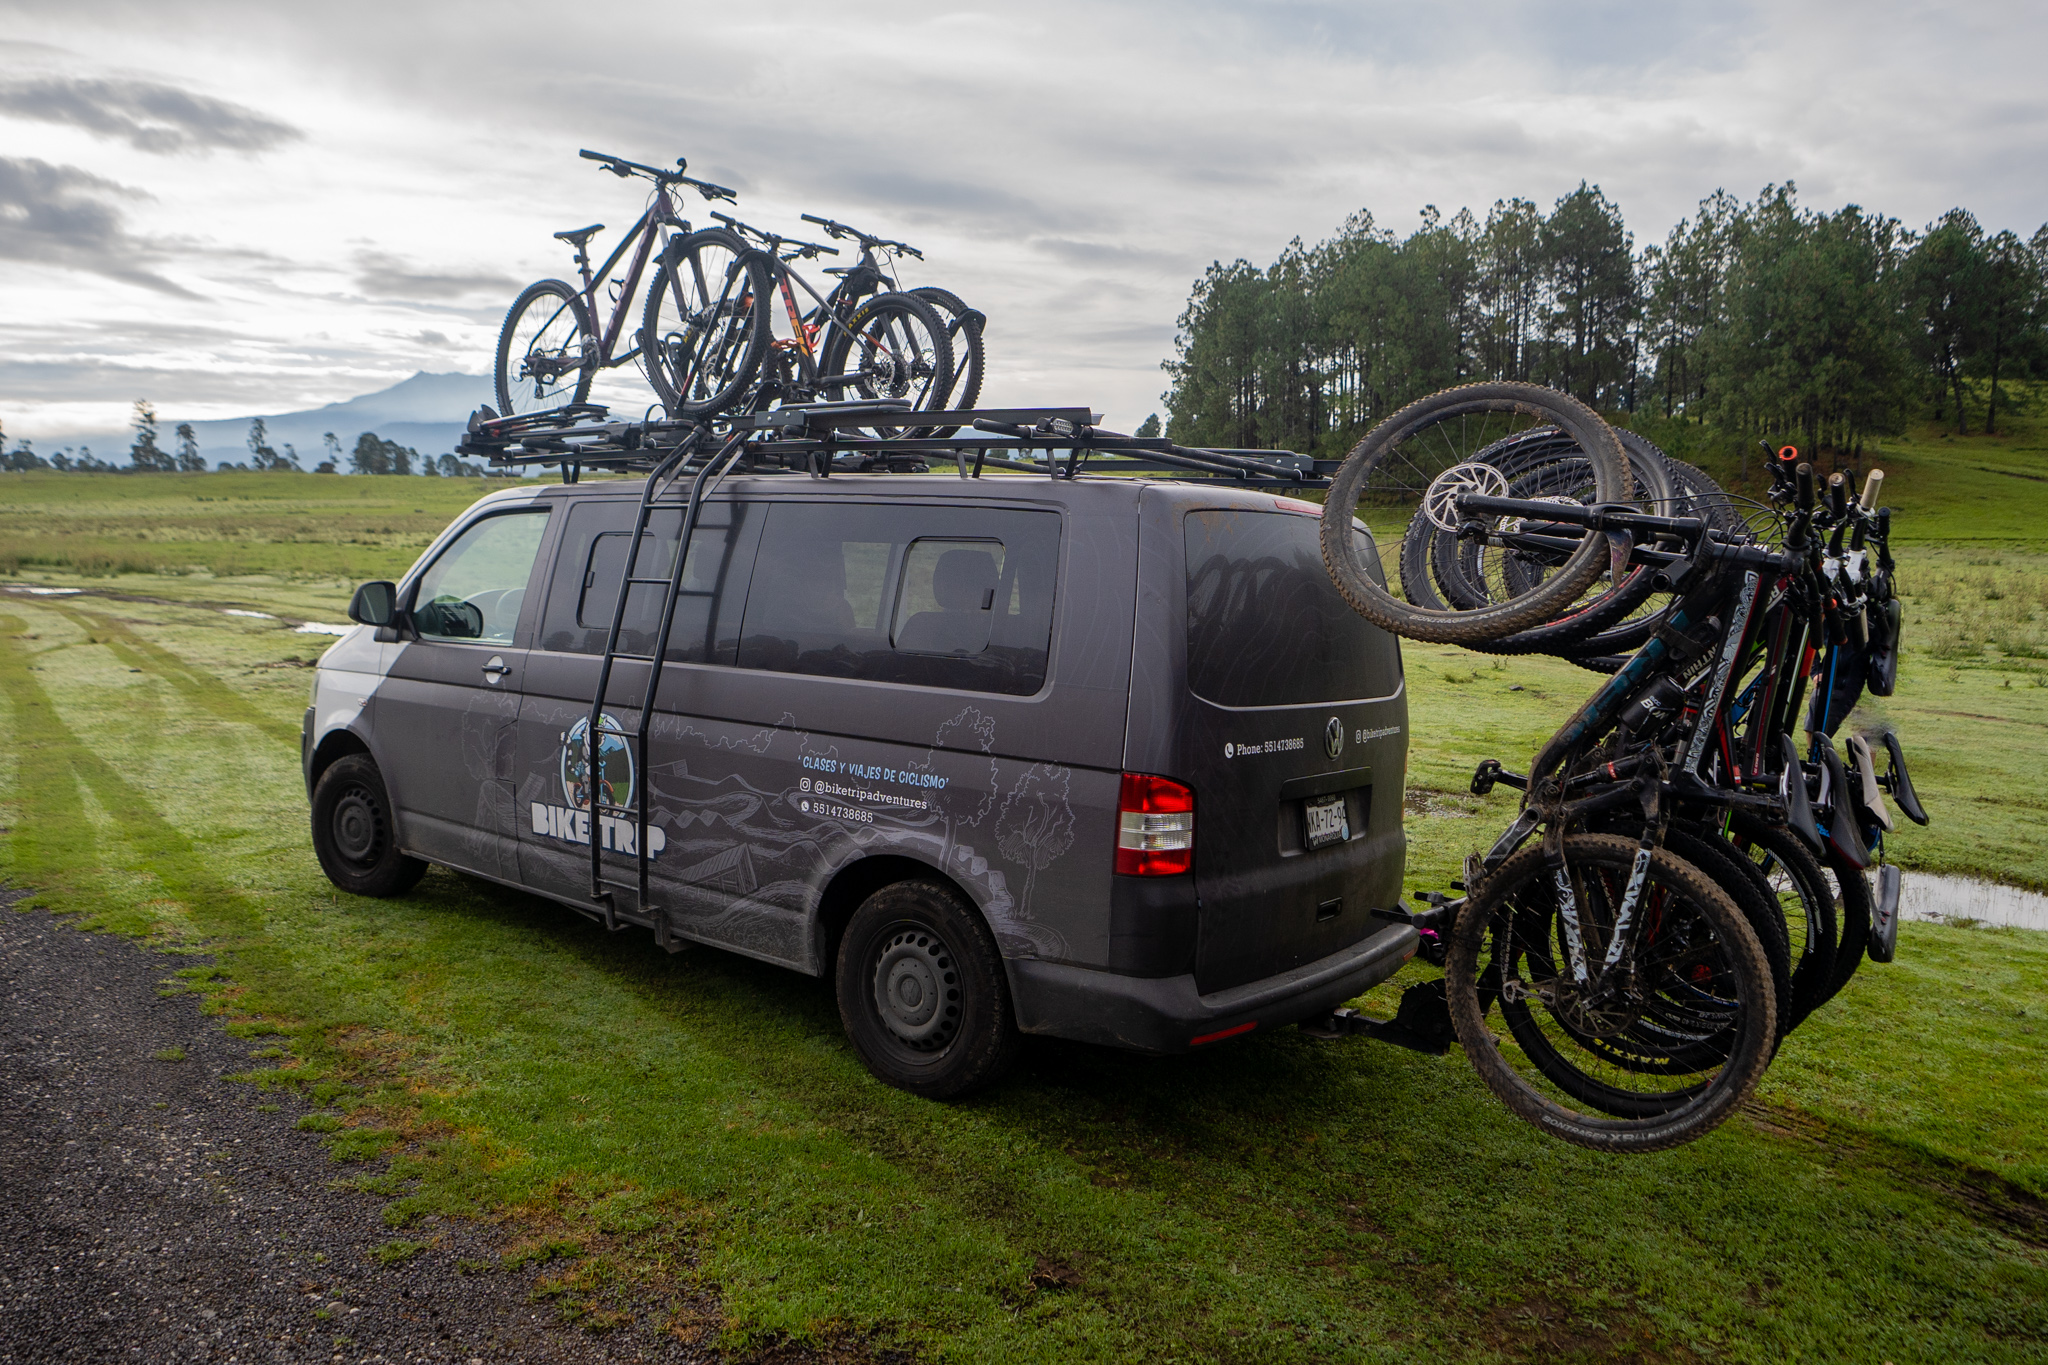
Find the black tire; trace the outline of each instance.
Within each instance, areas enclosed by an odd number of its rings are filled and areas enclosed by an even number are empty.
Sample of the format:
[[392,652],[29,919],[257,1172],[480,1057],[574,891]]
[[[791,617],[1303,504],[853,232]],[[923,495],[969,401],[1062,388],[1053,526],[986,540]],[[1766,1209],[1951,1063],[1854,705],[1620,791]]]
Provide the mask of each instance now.
[[1778,1004],[1776,1038],[1780,1043],[1796,1022],[1792,1006],[1794,961],[1785,911],[1763,871],[1720,837],[1673,827],[1666,832],[1667,847],[1708,874],[1743,914],[1758,939],[1771,970],[1774,998]]
[[522,292],[508,311],[499,336],[495,362],[495,391],[501,416],[523,415],[586,401],[594,373],[595,339],[584,304],[574,288],[561,280],[541,280]]
[[418,883],[429,864],[398,851],[389,797],[377,764],[365,753],[343,756],[321,774],[312,797],[312,839],[322,870],[337,887],[354,894],[381,898],[402,895]]
[[644,304],[641,336],[642,354],[649,381],[673,418],[702,419],[719,413],[742,398],[757,375],[769,345],[773,287],[765,260],[733,231],[713,227],[671,241],[663,253]]
[[[914,411],[943,410],[954,383],[954,353],[946,322],[932,304],[914,294],[893,292],[871,296],[855,308],[843,326],[834,325],[819,358],[819,394],[825,401],[906,400]],[[872,429],[884,439],[900,437],[928,438],[936,428],[877,426]]]
[[[1551,934],[1558,918],[1543,846],[1534,842],[1510,857],[1471,894],[1452,927],[1445,968],[1447,1003],[1460,1042],[1488,1087],[1511,1111],[1554,1136],[1592,1150],[1644,1152],[1691,1142],[1719,1125],[1750,1094],[1771,1058],[1775,1035],[1775,1008],[1769,964],[1747,919],[1704,872],[1664,848],[1652,853],[1641,904],[1656,907],[1624,999],[1591,1002],[1604,1016],[1596,1025],[1573,1016],[1574,989],[1557,968]],[[1586,833],[1563,839],[1565,859],[1583,892],[1599,885],[1608,900],[1627,882],[1637,854],[1635,840]],[[1521,979],[1524,959],[1548,998]],[[1487,1021],[1497,1004],[1505,1039]],[[1611,1118],[1583,1112],[1564,1100],[1590,1105]],[[1582,901],[1593,923],[1595,897]]]
[[1788,1033],[1834,994],[1834,967],[1839,957],[1838,910],[1835,885],[1799,837],[1788,829],[1740,815],[1730,825],[1730,842],[1735,851],[1762,876],[1784,911],[1790,933],[1793,962],[1790,998],[1781,996],[1782,1009],[1791,1016]]
[[1602,571],[1608,552],[1605,538],[1589,535],[1542,584],[1506,602],[1472,611],[1434,610],[1404,601],[1373,580],[1365,556],[1378,554],[1374,542],[1354,535],[1351,523],[1363,505],[1385,501],[1399,508],[1404,524],[1434,476],[1482,449],[1486,442],[1444,443],[1449,459],[1431,453],[1437,444],[1425,438],[1407,447],[1410,438],[1483,423],[1490,416],[1556,425],[1575,442],[1591,466],[1594,502],[1624,501],[1632,487],[1623,450],[1613,430],[1588,407],[1565,394],[1531,384],[1493,380],[1446,390],[1408,405],[1379,424],[1346,457],[1329,490],[1321,523],[1324,562],[1341,593],[1360,615],[1397,634],[1428,642],[1466,644],[1494,640],[1548,621],[1580,597]]
[[[946,324],[955,359],[955,377],[942,406],[951,410],[972,409],[979,398],[983,382],[985,359],[984,339],[985,315],[969,307],[953,293],[938,287],[924,286],[907,291],[931,304]],[[958,432],[958,426],[933,429],[933,438],[940,439]]]
[[995,940],[980,915],[950,888],[930,881],[905,881],[877,890],[856,910],[841,939],[836,968],[837,999],[845,1033],[872,1074],[889,1085],[932,1099],[959,1099],[996,1081],[1013,1063],[1021,1044],[1003,965]]
[[1836,888],[1839,937],[1833,970],[1823,1000],[1831,999],[1843,989],[1859,968],[1865,956],[1872,930],[1872,899],[1869,884],[1863,872],[1850,865],[1830,848],[1824,863],[1825,872]]

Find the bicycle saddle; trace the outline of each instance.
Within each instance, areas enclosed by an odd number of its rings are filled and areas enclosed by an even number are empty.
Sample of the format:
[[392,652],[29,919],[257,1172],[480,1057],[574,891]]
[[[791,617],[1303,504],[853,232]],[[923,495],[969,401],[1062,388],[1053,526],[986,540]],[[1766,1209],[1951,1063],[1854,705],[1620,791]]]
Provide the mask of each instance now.
[[555,232],[553,236],[580,249],[586,245],[590,237],[603,229],[604,225],[600,223],[577,229]]
[[836,276],[846,276],[861,267],[855,266],[836,266],[825,268],[825,273]]

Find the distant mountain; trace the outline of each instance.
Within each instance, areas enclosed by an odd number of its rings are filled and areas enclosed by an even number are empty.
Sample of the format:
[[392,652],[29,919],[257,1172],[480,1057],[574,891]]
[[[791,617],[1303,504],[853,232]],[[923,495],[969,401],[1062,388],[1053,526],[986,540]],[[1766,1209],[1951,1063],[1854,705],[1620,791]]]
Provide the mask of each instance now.
[[[492,401],[492,381],[488,376],[419,372],[386,389],[310,410],[262,415],[272,447],[293,444],[301,466],[309,470],[325,458],[323,433],[333,432],[343,445],[342,469],[360,433],[369,431],[431,457],[452,451],[472,410]],[[210,465],[248,461],[249,417],[192,422],[202,453]],[[83,434],[35,441],[38,452],[46,457],[62,447],[89,444],[98,458],[119,465],[127,464],[131,432]],[[175,428],[181,420],[173,411],[162,414],[158,444],[167,449],[175,448]]]

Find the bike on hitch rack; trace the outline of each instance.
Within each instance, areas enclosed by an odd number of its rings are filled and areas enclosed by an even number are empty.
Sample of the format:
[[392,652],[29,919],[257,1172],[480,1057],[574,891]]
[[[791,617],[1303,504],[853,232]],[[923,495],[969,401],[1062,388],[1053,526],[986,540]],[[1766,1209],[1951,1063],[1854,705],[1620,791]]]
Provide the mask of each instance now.
[[[1338,470],[1324,513],[1324,551],[1333,579],[1362,615],[1411,638],[1555,653],[1611,646],[1618,617],[1598,603],[1629,592],[1645,638],[1539,752],[1525,777],[1488,759],[1473,776],[1475,795],[1502,783],[1524,791],[1522,811],[1487,853],[1469,858],[1460,898],[1439,897],[1413,920],[1446,978],[1393,1021],[1332,1021],[1342,1031],[1428,1035],[1443,1015],[1489,1087],[1515,1113],[1569,1141],[1604,1150],[1657,1150],[1710,1132],[1750,1093],[1786,1032],[1838,990],[1864,955],[1889,960],[1885,902],[1896,903],[1897,869],[1883,876],[1874,924],[1866,878],[1890,821],[1879,793],[1891,790],[1911,818],[1922,819],[1895,735],[1883,737],[1893,768],[1879,776],[1867,738],[1853,738],[1846,766],[1830,741],[1863,686],[1890,687],[1898,633],[1887,509],[1875,508],[1879,474],[1853,504],[1838,474],[1820,503],[1811,470],[1789,448],[1777,459],[1767,528],[1687,467],[1659,492],[1655,448],[1622,441],[1582,404],[1534,386],[1484,383],[1423,399],[1375,428]],[[1389,588],[1360,520],[1403,536],[1403,598]]]

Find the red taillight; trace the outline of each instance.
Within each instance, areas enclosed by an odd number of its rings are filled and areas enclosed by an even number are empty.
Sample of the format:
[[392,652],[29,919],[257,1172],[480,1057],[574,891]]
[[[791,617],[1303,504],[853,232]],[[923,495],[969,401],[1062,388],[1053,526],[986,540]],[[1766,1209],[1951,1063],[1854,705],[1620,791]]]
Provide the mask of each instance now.
[[1194,834],[1194,793],[1185,785],[1162,777],[1127,773],[1122,776],[1115,870],[1118,874],[1144,876],[1177,875],[1192,869]]

